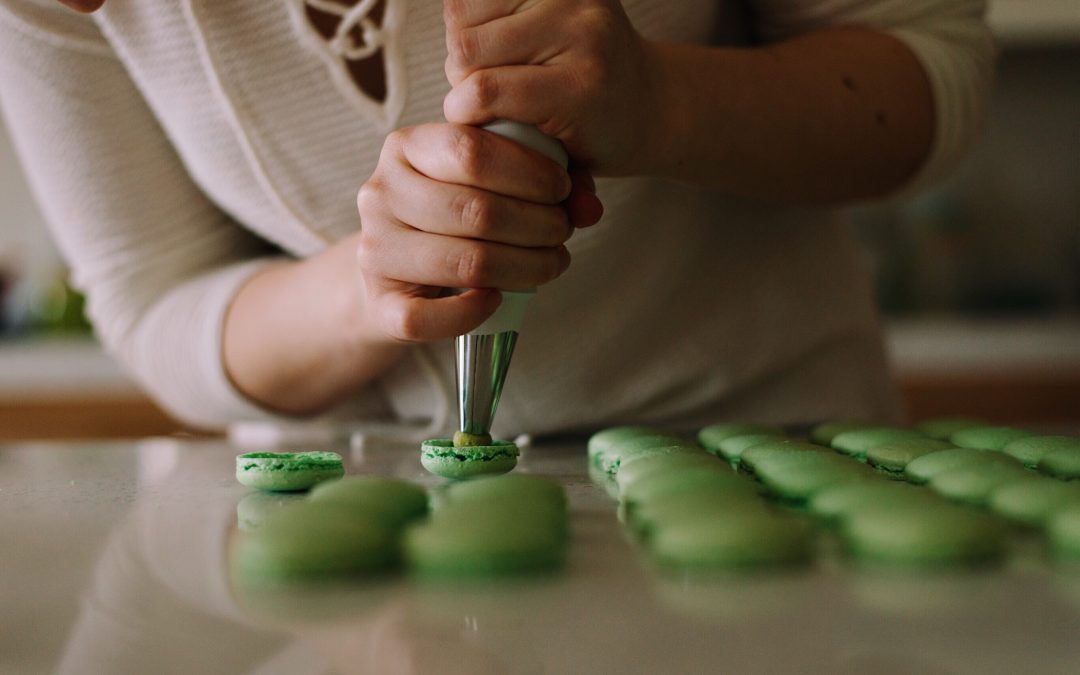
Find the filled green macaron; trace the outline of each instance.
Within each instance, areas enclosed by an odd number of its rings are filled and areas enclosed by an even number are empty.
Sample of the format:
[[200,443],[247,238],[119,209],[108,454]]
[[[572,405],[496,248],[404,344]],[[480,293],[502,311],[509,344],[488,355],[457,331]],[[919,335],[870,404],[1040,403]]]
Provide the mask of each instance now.
[[757,488],[753,482],[735,473],[727,466],[717,462],[715,467],[695,466],[679,467],[666,471],[650,475],[636,482],[620,494],[622,501],[630,507],[664,498],[668,495],[678,493],[689,493],[695,491],[709,491],[722,494],[727,493],[753,496],[757,494]]
[[767,508],[766,503],[757,495],[752,492],[737,491],[691,490],[683,492],[673,492],[637,505],[632,509],[624,510],[625,522],[635,534],[645,539],[658,529],[701,517],[721,519],[726,518],[737,512]]
[[421,463],[429,472],[446,478],[458,480],[482,475],[507,473],[516,466],[519,450],[513,442],[499,440],[493,441],[491,445],[455,447],[452,439],[431,439],[423,442],[421,449]]
[[241,484],[262,490],[288,492],[306,490],[321,482],[339,479],[345,474],[341,455],[331,452],[254,452],[238,455],[236,459],[236,477]]
[[629,490],[631,486],[649,476],[687,467],[702,467],[708,469],[727,469],[726,465],[707,453],[699,451],[682,451],[684,452],[660,453],[635,456],[623,463],[615,477],[619,493],[624,493]]
[[778,457],[759,463],[755,470],[755,475],[772,495],[782,500],[792,502],[803,502],[811,498],[820,491],[835,485],[870,480],[887,481],[860,463],[837,454],[807,453]]

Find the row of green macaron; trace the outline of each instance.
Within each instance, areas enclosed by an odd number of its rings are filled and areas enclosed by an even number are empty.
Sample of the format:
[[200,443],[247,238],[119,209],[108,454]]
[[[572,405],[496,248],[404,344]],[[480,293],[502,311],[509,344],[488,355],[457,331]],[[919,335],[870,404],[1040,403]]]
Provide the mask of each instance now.
[[[822,424],[811,432],[813,443],[784,436],[780,430],[756,425],[723,424],[705,428],[697,437],[701,445],[758,479],[763,492],[790,504],[798,504],[839,531],[848,549],[864,557],[916,563],[969,561],[996,557],[1004,551],[1006,528],[1001,520],[956,504],[930,490],[905,485],[887,478],[901,476],[905,466],[896,466],[896,458],[891,456],[891,474],[871,470],[853,458],[872,461],[877,449],[891,444],[893,455],[908,453],[904,461],[955,447],[942,439],[970,429],[955,440],[965,444],[988,445],[995,439],[1000,448],[1023,437],[1037,438],[1029,432],[979,426],[969,420],[936,420],[914,430],[845,423]],[[1017,471],[946,466],[955,461],[947,451],[938,461],[945,467],[931,485],[942,495],[961,502],[980,503],[965,496],[984,493],[995,480],[1026,479],[1008,487],[1001,485],[998,511],[1015,522],[1031,524],[1032,512],[1049,509],[1031,504],[1056,504],[1066,507],[1073,492],[1063,484],[1028,473],[1015,461]],[[665,466],[666,481],[677,481],[684,464],[707,461],[700,454],[693,460],[684,459],[697,448],[683,438],[654,429],[623,427],[602,431],[590,438],[589,455],[595,469],[613,474],[622,493],[622,468],[651,466],[654,472]],[[1056,551],[1073,558],[1080,547],[1067,536],[1069,517],[1065,512],[1047,527]],[[748,502],[739,502],[740,509],[717,509],[699,520],[729,519]],[[977,458],[976,464],[984,464],[991,451],[965,450],[956,459]],[[681,501],[718,500],[714,497],[680,496]],[[634,506],[625,501],[620,509],[630,517]],[[1065,444],[1060,436],[1051,440],[1060,451]],[[760,530],[756,538],[762,543],[770,530]],[[699,530],[697,548],[708,533]],[[641,469],[631,469],[627,480],[632,480]],[[800,548],[805,551],[805,536],[800,535]],[[717,556],[713,564],[724,564],[723,556]],[[658,509],[667,517],[670,509]]]
[[533,573],[557,569],[564,561],[567,538],[566,494],[558,483],[536,476],[521,474],[461,481],[430,492],[415,483],[388,477],[358,476],[318,484],[307,496],[272,511],[255,528],[250,525],[233,540],[230,567],[237,582],[257,585],[380,577],[404,568],[418,577],[432,579],[458,579]]

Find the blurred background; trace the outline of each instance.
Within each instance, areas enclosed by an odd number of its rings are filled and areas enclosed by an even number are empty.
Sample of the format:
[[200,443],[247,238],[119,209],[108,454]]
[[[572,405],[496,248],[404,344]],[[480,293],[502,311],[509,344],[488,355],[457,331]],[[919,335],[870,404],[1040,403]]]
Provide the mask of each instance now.
[[[1003,423],[1074,427],[1080,422],[1080,0],[991,0],[990,20],[999,42],[998,81],[980,143],[950,180],[932,190],[889,203],[866,205],[850,210],[851,225],[874,272],[893,365],[912,421],[934,416],[963,413]],[[53,246],[16,161],[11,143],[0,121],[0,439],[39,438],[135,437],[176,431],[181,428],[147,400],[95,342],[82,311],[82,298],[66,284],[66,271]]]

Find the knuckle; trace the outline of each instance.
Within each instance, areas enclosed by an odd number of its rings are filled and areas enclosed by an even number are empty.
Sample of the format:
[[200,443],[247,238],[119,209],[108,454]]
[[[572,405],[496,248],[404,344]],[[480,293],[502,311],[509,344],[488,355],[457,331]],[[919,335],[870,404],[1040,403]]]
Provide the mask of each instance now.
[[449,30],[447,36],[447,46],[449,58],[460,67],[467,67],[478,62],[480,55],[481,45],[476,31],[469,29]]
[[379,257],[377,249],[378,247],[376,238],[362,231],[357,245],[356,254],[358,263],[361,269],[365,271],[371,271],[375,269]]
[[443,7],[444,22],[449,26],[460,25],[465,19],[467,15],[468,4],[476,0],[444,0]]
[[490,279],[492,265],[491,256],[484,247],[477,245],[471,245],[464,248],[464,250],[458,253],[455,262],[457,276],[464,288],[482,288],[487,286]]
[[453,156],[461,171],[470,179],[475,179],[481,175],[486,163],[484,143],[479,133],[471,128],[456,125],[451,139]]
[[562,248],[560,247],[553,250],[549,253],[543,256],[542,263],[538,272],[542,283],[546,283],[554,280],[560,276],[564,270],[564,266]]
[[479,108],[483,110],[489,109],[499,99],[499,82],[491,71],[482,70],[472,74],[469,78],[471,93],[471,97]]
[[463,192],[455,208],[456,216],[464,235],[469,237],[482,238],[489,233],[493,222],[491,200],[481,193],[471,192]]

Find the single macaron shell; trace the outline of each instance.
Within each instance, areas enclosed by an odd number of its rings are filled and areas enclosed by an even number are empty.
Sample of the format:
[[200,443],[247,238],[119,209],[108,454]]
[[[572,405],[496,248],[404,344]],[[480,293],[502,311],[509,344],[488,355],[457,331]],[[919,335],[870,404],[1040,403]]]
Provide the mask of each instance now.
[[814,531],[810,523],[799,517],[762,509],[748,509],[733,512],[720,519],[704,513],[701,517],[683,520],[657,527],[648,539],[648,548],[653,557],[661,566],[682,571],[715,571],[730,568],[742,568],[805,563],[811,561],[814,545]]
[[587,443],[587,451],[590,462],[597,464],[601,455],[606,452],[615,444],[625,440],[641,436],[663,434],[662,430],[650,427],[638,426],[621,426],[604,429],[595,433],[590,437]]
[[829,446],[834,438],[839,434],[854,430],[877,427],[882,425],[868,422],[852,421],[841,421],[839,422],[825,422],[814,427],[810,432],[809,437],[812,442],[821,445]]
[[1080,562],[1080,505],[1071,505],[1055,512],[1046,521],[1045,530],[1051,552],[1058,558],[1072,562]]
[[718,454],[722,441],[737,436],[743,436],[753,434],[784,435],[779,428],[757,424],[722,423],[704,427],[698,432],[697,439],[700,445],[713,454]]
[[931,500],[941,500],[935,494],[924,489],[905,483],[888,480],[844,482],[817,491],[807,503],[809,511],[822,520],[832,523],[838,523],[858,513],[875,508],[905,505],[909,503]]
[[890,427],[875,427],[849,431],[839,434],[832,439],[830,446],[839,452],[860,459],[864,459],[869,449],[875,446],[887,443],[905,440],[910,441],[918,441],[926,438],[921,432]]
[[1080,450],[1080,438],[1064,436],[1031,436],[1012,441],[1003,448],[1003,452],[1015,458],[1027,466],[1032,468],[1036,467],[1042,458],[1054,451],[1071,449]]
[[998,558],[1005,552],[1005,528],[999,520],[984,513],[946,503],[912,504],[901,506],[882,506],[851,515],[844,521],[841,532],[848,549],[859,559],[902,566],[933,566],[963,564],[988,561]]
[[400,479],[378,476],[355,476],[317,486],[308,497],[313,502],[331,502],[354,508],[379,520],[391,528],[400,528],[410,521],[424,516],[428,510],[428,501],[427,492],[420,486]]
[[954,434],[959,431],[970,428],[987,426],[985,421],[967,417],[945,417],[927,420],[916,425],[916,429],[929,437],[940,440],[947,440]]
[[1064,480],[1071,480],[1080,479],[1080,448],[1069,447],[1051,451],[1039,460],[1037,467],[1039,471]]
[[339,479],[345,474],[341,455],[333,452],[255,452],[238,455],[236,459],[236,479],[243,485],[263,490],[288,492],[306,490],[321,482]]
[[866,454],[868,463],[876,468],[893,473],[902,473],[909,463],[918,457],[942,450],[954,448],[952,444],[946,441],[929,438],[918,439],[896,440],[869,448]]
[[935,474],[928,483],[929,487],[939,494],[947,498],[977,506],[985,505],[993,491],[997,488],[1008,483],[1023,481],[1033,474],[1019,464],[979,463],[952,469]]
[[452,439],[431,439],[423,442],[421,449],[421,465],[430,472],[446,478],[458,480],[489,474],[501,474],[511,471],[516,465],[519,452],[517,446],[511,442],[498,440],[487,446],[476,446],[454,447]]
[[955,448],[943,450],[925,455],[912,460],[905,468],[905,475],[908,480],[917,483],[925,483],[931,480],[934,475],[953,469],[979,464],[989,463],[1018,464],[1014,459],[1004,454],[988,450],[969,448]]
[[236,579],[243,583],[321,581],[356,575],[368,575],[388,570],[399,561],[399,547],[395,534],[375,518],[365,516],[354,509],[333,503],[319,503],[305,500],[284,507],[273,513],[256,531],[240,533],[233,542],[231,553],[231,567]]
[[996,488],[991,494],[988,500],[988,506],[996,513],[1022,525],[1033,527],[1041,527],[1054,512],[1068,505],[1075,503],[1080,504],[1080,484],[1059,481],[1052,478],[1033,475],[1025,480],[1007,483]]
[[782,440],[786,437],[781,434],[769,433],[758,433],[754,434],[740,435],[727,438],[720,442],[718,448],[719,454],[732,463],[737,465],[741,460],[741,456],[744,451],[750,448],[765,442],[777,440]]
[[1027,430],[1010,427],[997,427],[981,426],[963,429],[954,433],[949,439],[956,446],[962,448],[970,448],[1000,451],[1008,444],[1021,438],[1039,435]]

